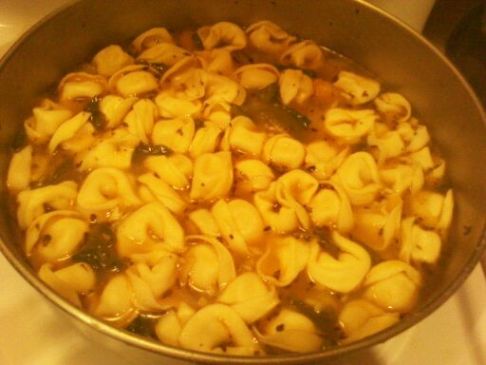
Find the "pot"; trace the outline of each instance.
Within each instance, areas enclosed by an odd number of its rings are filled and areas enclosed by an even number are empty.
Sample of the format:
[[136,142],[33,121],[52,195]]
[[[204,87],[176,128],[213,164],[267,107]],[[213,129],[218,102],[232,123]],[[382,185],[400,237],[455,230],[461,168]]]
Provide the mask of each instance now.
[[[63,312],[77,326],[96,342],[113,348],[144,363],[181,362],[252,364],[298,364],[336,359],[385,341],[420,321],[446,301],[462,283],[477,263],[486,244],[486,224],[484,212],[486,172],[481,158],[486,155],[485,114],[471,89],[451,63],[418,34],[392,17],[364,2],[350,0],[306,1],[278,0],[234,0],[230,1],[156,0],[114,2],[110,1],[86,0],[76,2],[47,17],[21,38],[0,62],[0,226],[0,249],[15,268],[29,283]],[[456,210],[448,241],[444,243],[444,254],[440,263],[441,269],[423,292],[421,301],[414,311],[396,325],[363,340],[317,353],[301,355],[288,354],[262,358],[231,357],[193,352],[156,343],[114,328],[84,313],[61,298],[38,279],[24,257],[14,222],[7,211],[5,183],[11,144],[38,97],[53,87],[62,76],[90,57],[98,50],[111,43],[124,43],[143,31],[156,25],[174,29],[189,25],[196,26],[227,20],[244,25],[266,18],[280,25],[289,32],[314,40],[354,60],[378,76],[385,88],[400,92],[410,100],[419,119],[425,123],[447,162],[450,182],[455,192]]]

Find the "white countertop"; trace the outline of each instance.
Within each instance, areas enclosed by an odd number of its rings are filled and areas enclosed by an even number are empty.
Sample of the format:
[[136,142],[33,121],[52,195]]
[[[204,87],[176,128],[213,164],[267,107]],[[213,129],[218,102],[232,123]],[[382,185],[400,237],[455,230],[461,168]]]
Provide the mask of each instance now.
[[[0,365],[135,365],[121,355],[95,346],[80,334],[70,323],[59,317],[50,304],[25,281],[9,264],[0,254],[0,276],[2,280],[2,295],[0,295]],[[482,268],[478,265],[465,283],[442,307],[417,325],[400,335],[385,343],[363,353],[347,364],[374,365],[422,365],[486,365],[486,281]],[[67,0],[0,0],[0,56],[31,24]]]

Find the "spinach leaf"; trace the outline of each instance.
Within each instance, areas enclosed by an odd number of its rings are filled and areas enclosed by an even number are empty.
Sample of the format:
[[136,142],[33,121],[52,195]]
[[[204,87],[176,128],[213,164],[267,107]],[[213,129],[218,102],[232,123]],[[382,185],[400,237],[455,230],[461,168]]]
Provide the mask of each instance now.
[[277,84],[273,84],[264,89],[254,93],[249,93],[243,105],[239,106],[232,106],[232,111],[233,115],[243,115],[248,117],[258,124],[271,124],[278,125],[296,138],[300,139],[310,127],[310,120],[305,116],[292,108],[282,105],[279,100],[279,90]]
[[132,164],[139,164],[147,156],[170,155],[171,155],[173,151],[165,145],[155,145],[140,143],[135,149],[132,156]]
[[100,99],[98,97],[94,97],[89,101],[85,108],[85,111],[89,112],[91,115],[89,120],[96,130],[98,131],[102,130],[105,126],[106,124],[106,120],[104,115],[101,111],[99,107],[99,103]]
[[154,326],[154,320],[145,316],[139,315],[135,319],[126,329],[128,331],[141,336],[154,338],[155,340],[156,336]]
[[72,257],[73,261],[80,262],[85,262],[91,266],[95,271],[116,272],[121,272],[125,266],[125,264],[118,256],[115,251],[116,237],[109,224],[102,223],[92,225],[91,229],[87,235],[85,243],[81,249]]

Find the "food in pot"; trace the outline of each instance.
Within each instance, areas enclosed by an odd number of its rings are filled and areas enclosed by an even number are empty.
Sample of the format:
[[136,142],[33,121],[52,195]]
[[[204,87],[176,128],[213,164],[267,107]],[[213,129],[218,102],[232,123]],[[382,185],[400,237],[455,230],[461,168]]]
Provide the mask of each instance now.
[[24,123],[25,142],[17,145],[11,160],[7,180],[13,210],[22,234],[24,252],[41,279],[68,301],[112,325],[183,349],[238,355],[262,355],[280,352],[312,352],[361,339],[391,326],[414,309],[428,275],[439,260],[453,212],[453,192],[444,184],[445,162],[431,145],[427,128],[414,117],[410,103],[403,95],[382,89],[378,80],[355,64],[309,40],[299,39],[269,21],[260,21],[244,29],[228,21],[172,33],[164,28],[153,28],[138,36],[127,48],[113,44],[99,51],[89,63],[62,78],[55,93],[43,99]]

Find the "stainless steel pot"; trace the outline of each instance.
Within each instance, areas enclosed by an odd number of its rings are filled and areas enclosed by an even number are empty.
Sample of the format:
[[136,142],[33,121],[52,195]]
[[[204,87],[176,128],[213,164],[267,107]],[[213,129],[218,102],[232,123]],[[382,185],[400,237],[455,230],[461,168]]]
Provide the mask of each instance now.
[[[229,1],[201,0],[126,0],[118,2],[105,0],[86,0],[73,3],[43,20],[28,32],[7,54],[0,63],[0,237],[0,249],[15,268],[30,284],[65,313],[74,323],[98,342],[140,359],[140,363],[166,363],[169,357],[180,361],[245,364],[297,364],[335,359],[382,342],[416,324],[447,300],[462,283],[478,261],[486,242],[486,230],[484,208],[486,201],[484,158],[486,154],[485,116],[477,99],[465,81],[451,64],[423,38],[399,22],[362,1],[344,0],[310,0],[304,1],[282,0],[233,0]],[[448,164],[449,177],[455,191],[456,205],[454,221],[441,264],[441,271],[423,294],[423,300],[415,311],[393,327],[361,341],[312,354],[300,355],[282,355],[265,358],[228,357],[193,352],[161,345],[113,328],[73,307],[40,282],[22,255],[19,238],[6,205],[5,177],[13,139],[38,97],[51,88],[61,76],[92,56],[95,51],[111,43],[124,43],[149,27],[160,25],[172,29],[212,23],[224,19],[245,25],[260,19],[272,20],[292,33],[314,40],[355,60],[379,76],[384,86],[402,93],[410,100],[419,118],[428,126],[435,142],[444,154]]]

